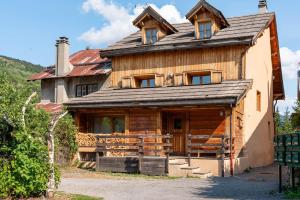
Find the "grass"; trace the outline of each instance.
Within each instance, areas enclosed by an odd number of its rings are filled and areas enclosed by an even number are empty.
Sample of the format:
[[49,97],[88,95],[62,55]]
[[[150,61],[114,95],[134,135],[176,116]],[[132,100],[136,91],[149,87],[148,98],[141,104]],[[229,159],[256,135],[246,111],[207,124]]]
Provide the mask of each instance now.
[[61,192],[56,192],[55,197],[52,199],[63,200],[103,200],[103,198],[96,197],[86,196],[88,195],[74,194],[68,194]]
[[300,199],[300,188],[293,189],[289,188],[287,188],[284,192],[285,198],[288,199]]

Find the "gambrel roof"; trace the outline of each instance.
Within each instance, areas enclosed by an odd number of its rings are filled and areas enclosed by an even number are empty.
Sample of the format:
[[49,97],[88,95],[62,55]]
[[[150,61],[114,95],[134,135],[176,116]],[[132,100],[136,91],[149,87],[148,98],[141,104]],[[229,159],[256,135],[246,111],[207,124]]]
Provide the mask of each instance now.
[[181,105],[179,106],[187,105],[206,105],[210,104],[212,105],[216,104],[233,105],[239,102],[246,94],[252,85],[252,80],[238,80],[236,81],[225,81],[220,84],[189,86],[178,86],[170,87],[148,88],[124,89],[105,89],[83,97],[71,99],[66,105],[70,108],[103,108],[132,107],[155,106],[172,106]]
[[141,37],[141,32],[139,31],[128,36],[116,43],[101,51],[102,56],[107,57],[119,56],[123,55],[144,53],[149,52],[172,50],[200,48],[214,47],[236,45],[252,45],[255,41],[258,36],[266,29],[275,17],[275,13],[266,13],[262,14],[258,14],[239,17],[227,18],[228,22],[230,26],[219,31],[209,39],[200,40],[196,40],[194,34],[195,29],[193,24],[189,23],[173,24],[173,26],[179,31],[175,33],[166,36],[154,44],[148,45],[143,45]]

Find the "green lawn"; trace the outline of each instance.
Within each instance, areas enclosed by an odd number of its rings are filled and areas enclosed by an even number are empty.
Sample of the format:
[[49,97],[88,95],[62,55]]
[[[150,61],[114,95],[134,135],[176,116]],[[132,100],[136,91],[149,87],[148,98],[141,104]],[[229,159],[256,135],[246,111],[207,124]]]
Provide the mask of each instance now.
[[93,197],[84,195],[76,194],[68,194],[61,192],[56,192],[54,199],[61,200],[103,200],[103,198],[97,197]]
[[288,188],[284,193],[286,198],[289,199],[300,199],[300,188],[294,189]]

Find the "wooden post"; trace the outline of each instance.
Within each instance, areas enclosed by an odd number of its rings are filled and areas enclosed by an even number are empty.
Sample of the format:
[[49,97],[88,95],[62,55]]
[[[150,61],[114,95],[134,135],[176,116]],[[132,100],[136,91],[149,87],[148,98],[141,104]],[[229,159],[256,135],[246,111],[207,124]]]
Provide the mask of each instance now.
[[99,171],[100,165],[100,161],[99,152],[96,147],[96,171]]
[[190,134],[188,134],[188,166],[191,166],[191,149],[192,139],[192,135]]
[[291,173],[292,185],[292,189],[295,189],[295,168],[293,167],[291,167]]
[[278,168],[279,170],[279,174],[278,172],[279,176],[279,193],[282,193],[282,167],[280,164]]
[[169,160],[170,148],[169,143],[170,145],[170,135],[168,132],[167,134],[166,137],[167,135],[166,142],[167,146],[166,153],[166,170],[165,168],[166,173],[169,173]]
[[141,173],[142,169],[143,154],[144,150],[144,138],[145,137],[141,136],[139,138],[140,141],[139,148],[138,152],[139,150],[138,156],[139,154],[139,163],[138,167],[139,169],[139,173]]
[[226,136],[222,137],[222,141],[221,156],[221,163],[222,177],[225,177],[225,149],[226,151],[225,146],[225,137]]

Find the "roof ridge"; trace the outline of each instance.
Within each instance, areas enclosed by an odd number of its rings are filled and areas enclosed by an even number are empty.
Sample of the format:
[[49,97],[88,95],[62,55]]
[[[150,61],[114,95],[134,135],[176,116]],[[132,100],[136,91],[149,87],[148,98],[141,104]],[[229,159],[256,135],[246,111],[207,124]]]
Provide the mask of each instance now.
[[[263,13],[251,14],[239,16],[232,17],[234,16],[231,17],[227,17],[228,20],[232,20],[233,19],[245,17],[256,16],[270,15],[274,14],[275,16],[275,12],[270,12],[266,13]],[[186,22],[176,23],[172,23],[172,25],[177,25],[188,24],[192,24],[188,21]]]

